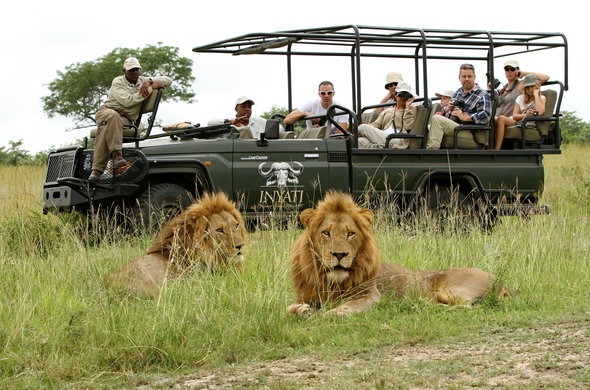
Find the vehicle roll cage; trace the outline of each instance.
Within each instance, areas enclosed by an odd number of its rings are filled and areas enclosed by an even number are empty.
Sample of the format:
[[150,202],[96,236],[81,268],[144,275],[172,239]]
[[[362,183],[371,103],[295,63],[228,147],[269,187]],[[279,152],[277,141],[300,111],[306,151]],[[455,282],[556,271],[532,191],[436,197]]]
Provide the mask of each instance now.
[[287,57],[288,111],[292,111],[292,56],[336,56],[349,57],[351,62],[352,110],[358,114],[362,111],[361,94],[361,58],[367,57],[396,58],[406,58],[414,60],[416,94],[429,97],[427,61],[431,59],[473,61],[486,61],[488,82],[494,80],[494,59],[556,48],[563,48],[564,72],[562,82],[565,90],[568,90],[568,47],[565,35],[561,33],[519,32],[511,32],[472,30],[427,29],[370,26],[362,25],[344,25],[338,26],[264,33],[252,33],[221,41],[193,48],[194,53],[228,53],[234,55],[258,54],[267,55],[282,55]]

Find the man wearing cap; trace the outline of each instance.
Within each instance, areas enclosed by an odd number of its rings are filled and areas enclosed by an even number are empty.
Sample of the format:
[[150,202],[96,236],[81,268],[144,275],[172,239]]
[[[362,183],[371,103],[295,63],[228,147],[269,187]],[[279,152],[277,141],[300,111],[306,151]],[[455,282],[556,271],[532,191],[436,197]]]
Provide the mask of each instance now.
[[127,163],[123,157],[122,150],[123,126],[132,122],[138,118],[143,101],[156,89],[164,88],[172,84],[172,80],[165,76],[149,78],[140,75],[141,66],[137,58],[131,57],[126,59],[123,65],[123,75],[116,77],[112,82],[107,99],[102,107],[97,110],[95,117],[98,129],[96,134],[92,169],[89,181],[99,181],[109,160],[113,159],[113,169],[124,167]]
[[514,59],[508,59],[504,64],[505,75],[508,82],[504,86],[499,92],[499,97],[496,110],[496,116],[502,115],[508,117],[512,115],[516,98],[522,93],[522,79],[527,75],[535,75],[539,84],[543,85],[549,80],[549,76],[544,74],[533,72],[528,72],[520,70],[518,61]]
[[[391,103],[395,102],[396,94],[397,94],[396,90],[399,83],[403,81],[403,76],[399,73],[395,72],[391,72],[387,74],[385,88],[388,92],[382,100],[381,100],[379,104]],[[373,110],[374,113],[381,113],[386,107],[378,107]]]
[[[417,108],[412,105],[415,97],[409,85],[402,81],[397,84],[396,104],[395,107],[390,107],[383,111],[373,123],[369,124],[361,124],[358,128],[359,137],[358,142],[360,148],[383,148],[386,142],[388,134],[407,133],[412,129],[416,118]],[[389,145],[389,148],[400,149],[405,149],[409,147],[410,140],[406,138],[393,138]]]
[[[462,64],[460,67],[459,80],[462,87],[455,91],[449,104],[441,111],[442,115],[432,116],[426,149],[439,149],[444,135],[453,136],[455,127],[461,124],[476,124],[483,125],[488,123],[491,118],[491,101],[488,92],[484,90],[475,83],[476,78],[475,73],[474,66],[470,64]],[[447,113],[451,115],[450,118],[446,118]]]
[[[333,104],[343,105],[333,99],[335,92],[333,83],[329,81],[322,81],[318,87],[318,98],[312,100],[307,102],[287,115],[283,122],[287,125],[295,123],[303,118],[310,116],[325,115],[329,107]],[[306,121],[307,129],[311,129],[323,126],[319,117],[316,119]],[[335,118],[343,128],[347,128],[348,115],[340,115]]]
[[[235,117],[226,119],[216,119],[208,122],[208,126],[218,125],[224,123],[231,124],[240,129],[240,137],[246,138],[250,138],[248,131],[249,129],[253,138],[258,139],[261,133],[264,133],[266,124],[266,119],[252,115],[252,107],[255,103],[250,97],[242,96],[235,101]],[[245,133],[249,136],[244,137]]]

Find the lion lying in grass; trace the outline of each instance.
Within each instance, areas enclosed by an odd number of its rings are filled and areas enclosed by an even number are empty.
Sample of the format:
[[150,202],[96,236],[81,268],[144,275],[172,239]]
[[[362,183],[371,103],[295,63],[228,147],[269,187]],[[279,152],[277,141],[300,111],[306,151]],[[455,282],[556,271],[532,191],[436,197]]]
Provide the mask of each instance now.
[[185,211],[167,223],[145,255],[125,265],[121,270],[108,275],[106,282],[108,286],[124,290],[131,294],[153,296],[158,294],[167,277],[176,277],[185,272],[195,269],[214,271],[230,268],[241,270],[243,261],[243,249],[247,235],[243,220],[234,203],[223,193],[206,194],[197,202],[188,207]]
[[503,296],[509,295],[508,289],[494,286],[494,276],[482,270],[473,268],[452,268],[435,271],[426,271],[414,270],[397,265],[380,261],[380,255],[372,231],[373,213],[356,205],[349,195],[331,192],[318,205],[316,209],[305,209],[299,218],[306,229],[294,244],[291,252],[292,278],[296,293],[295,302],[286,309],[288,313],[302,315],[317,309],[325,302],[346,301],[327,313],[342,316],[364,311],[380,300],[381,292],[390,292],[399,297],[414,293],[436,302],[452,305],[469,305],[492,291],[496,291]]

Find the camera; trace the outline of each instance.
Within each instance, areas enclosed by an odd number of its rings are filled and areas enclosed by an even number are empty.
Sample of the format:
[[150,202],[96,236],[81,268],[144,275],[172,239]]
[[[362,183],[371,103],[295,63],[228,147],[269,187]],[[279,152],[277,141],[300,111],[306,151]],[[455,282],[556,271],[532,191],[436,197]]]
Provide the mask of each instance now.
[[466,105],[464,100],[459,99],[455,99],[457,100],[453,100],[452,103],[454,106],[454,108],[458,108],[462,110],[462,112]]
[[397,94],[397,95],[400,99],[405,100],[403,101],[411,99],[413,97],[412,94],[406,91],[402,91]]
[[500,85],[501,83],[499,79],[495,78],[493,82],[493,89],[497,89]]

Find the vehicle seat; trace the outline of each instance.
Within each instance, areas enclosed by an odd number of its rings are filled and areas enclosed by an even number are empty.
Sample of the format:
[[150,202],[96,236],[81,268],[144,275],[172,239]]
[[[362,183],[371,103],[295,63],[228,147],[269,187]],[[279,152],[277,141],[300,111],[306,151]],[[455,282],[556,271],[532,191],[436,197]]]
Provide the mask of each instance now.
[[[529,126],[525,123],[523,123],[513,126],[505,128],[505,140],[515,140],[522,141],[522,135],[524,129],[524,141],[539,144],[545,140],[555,125],[555,121],[532,121],[533,125]],[[557,101],[557,91],[551,89],[540,92],[546,97],[545,110],[545,115],[538,118],[552,117]]]
[[325,138],[326,132],[326,126],[323,126],[319,128],[306,129],[301,132],[297,138],[298,139],[321,139]]

